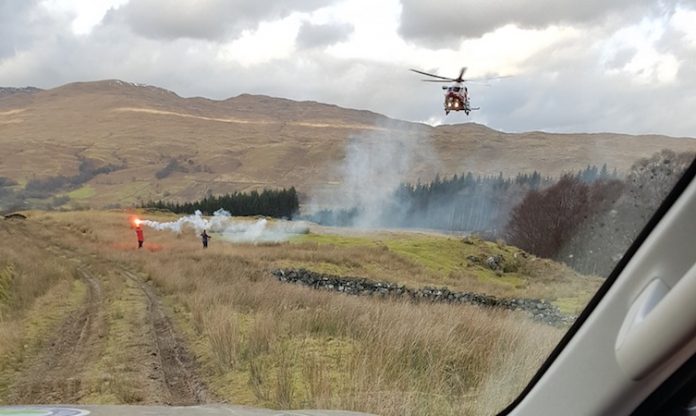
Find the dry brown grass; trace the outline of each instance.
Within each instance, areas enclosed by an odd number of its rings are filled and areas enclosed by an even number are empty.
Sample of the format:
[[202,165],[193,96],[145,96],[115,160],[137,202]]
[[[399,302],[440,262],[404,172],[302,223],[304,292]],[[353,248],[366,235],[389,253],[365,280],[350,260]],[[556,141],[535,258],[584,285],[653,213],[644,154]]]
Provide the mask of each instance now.
[[201,375],[216,396],[234,403],[281,408],[342,408],[388,415],[450,415],[495,413],[516,396],[564,331],[530,321],[525,315],[464,305],[425,304],[347,296],[276,282],[268,273],[271,268],[297,255],[311,257],[312,249],[321,260],[372,262],[376,258],[385,261],[383,268],[400,270],[412,263],[391,253],[373,253],[371,248],[350,248],[347,255],[335,247],[299,245],[238,246],[217,242],[204,252],[193,237],[146,231],[146,244],[159,249],[136,251],[132,234],[123,213],[85,213],[38,214],[32,219],[60,241],[85,256],[91,253],[100,258],[138,270],[152,282],[176,312],[175,319],[201,365]]
[[0,404],[5,400],[5,392],[25,366],[27,360],[40,346],[44,340],[43,333],[48,332],[64,318],[75,304],[81,300],[83,288],[76,280],[75,266],[66,259],[59,256],[43,240],[36,241],[37,234],[41,229],[37,224],[0,220]]
[[29,242],[31,228],[20,224],[0,224],[0,286],[0,321],[19,317],[33,304],[34,300],[43,295],[60,280],[75,278],[75,269],[65,260],[60,258],[49,250],[37,250],[35,243]]
[[0,221],[0,322],[10,321],[21,318],[37,299],[45,294],[58,283],[62,281],[69,281],[77,277],[75,267],[65,258],[60,257],[53,248],[35,240],[35,234],[38,230],[38,225],[24,222],[6,221]]
[[210,311],[205,323],[206,330],[205,333],[209,340],[210,346],[212,352],[219,370],[223,373],[233,369],[238,355],[240,335],[236,316],[227,314],[226,311],[217,309]]

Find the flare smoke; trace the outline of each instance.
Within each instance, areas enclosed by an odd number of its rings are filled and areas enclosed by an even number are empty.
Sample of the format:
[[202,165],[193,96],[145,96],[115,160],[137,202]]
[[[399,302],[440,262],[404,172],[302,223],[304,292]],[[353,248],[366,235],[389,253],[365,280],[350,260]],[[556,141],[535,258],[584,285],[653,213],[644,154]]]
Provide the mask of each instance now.
[[383,126],[377,126],[379,130],[351,136],[346,144],[344,161],[335,170],[334,175],[339,178],[340,184],[333,192],[327,192],[313,197],[309,205],[310,217],[323,209],[357,209],[358,215],[351,221],[353,226],[369,228],[383,226],[387,223],[394,223],[395,218],[403,218],[406,208],[396,199],[395,192],[401,184],[419,179],[427,180],[435,176],[440,168],[440,161],[430,142],[430,137],[427,130],[421,127],[406,129],[399,125],[387,123]]
[[205,230],[218,234],[225,240],[233,242],[246,243],[282,242],[287,240],[293,235],[308,233],[308,225],[302,222],[280,221],[269,221],[263,218],[254,221],[234,219],[229,212],[219,208],[211,217],[205,218],[198,209],[193,215],[181,217],[175,221],[169,222],[160,222],[149,220],[142,220],[140,224],[156,230],[180,233],[187,228],[191,229],[197,234]]

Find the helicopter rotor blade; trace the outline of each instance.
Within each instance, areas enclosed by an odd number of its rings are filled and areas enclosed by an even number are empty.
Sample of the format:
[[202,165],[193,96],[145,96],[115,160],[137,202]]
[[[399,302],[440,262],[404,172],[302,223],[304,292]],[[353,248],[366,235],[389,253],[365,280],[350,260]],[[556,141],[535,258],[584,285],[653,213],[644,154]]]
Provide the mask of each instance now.
[[466,82],[470,84],[484,86],[489,87],[492,85],[483,80],[466,80]]
[[463,76],[467,69],[467,67],[462,67],[460,71],[459,75],[455,80],[458,82],[462,82],[464,80],[463,77]]
[[448,83],[455,82],[455,80],[447,79],[449,80],[436,80],[424,79],[420,81],[427,82],[433,82]]
[[424,75],[428,76],[445,80],[450,81],[453,79],[445,77],[421,71],[414,69],[410,69],[411,71]]
[[507,75],[505,76],[487,77],[481,78],[477,78],[469,80],[465,80],[468,82],[482,82],[501,79],[509,78],[513,77],[511,75]]

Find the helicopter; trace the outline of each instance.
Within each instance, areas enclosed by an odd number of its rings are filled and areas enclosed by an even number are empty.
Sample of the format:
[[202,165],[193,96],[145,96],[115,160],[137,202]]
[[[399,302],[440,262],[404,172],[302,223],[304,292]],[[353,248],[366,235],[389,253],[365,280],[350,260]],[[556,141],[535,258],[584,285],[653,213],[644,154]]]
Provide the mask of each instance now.
[[468,88],[463,84],[467,81],[463,77],[468,67],[462,67],[459,74],[456,78],[450,78],[428,73],[414,69],[410,69],[411,71],[438,79],[424,79],[425,82],[443,82],[454,83],[449,86],[442,86],[442,89],[446,91],[445,93],[444,110],[446,115],[448,115],[450,111],[464,111],[468,115],[472,111],[481,109],[478,107],[471,107],[468,91]]

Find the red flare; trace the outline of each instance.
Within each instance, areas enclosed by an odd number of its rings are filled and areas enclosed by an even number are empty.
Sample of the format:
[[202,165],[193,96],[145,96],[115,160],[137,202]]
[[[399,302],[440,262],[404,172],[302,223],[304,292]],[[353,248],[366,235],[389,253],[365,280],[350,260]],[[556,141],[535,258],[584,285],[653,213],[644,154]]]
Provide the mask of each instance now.
[[137,228],[141,226],[142,220],[140,220],[137,216],[133,215],[132,214],[129,218],[129,221],[131,228]]

